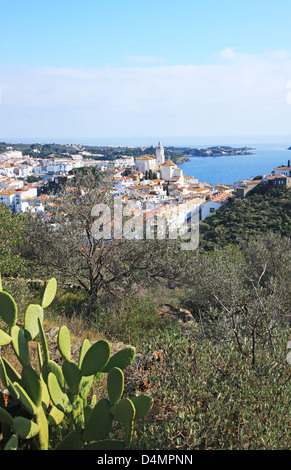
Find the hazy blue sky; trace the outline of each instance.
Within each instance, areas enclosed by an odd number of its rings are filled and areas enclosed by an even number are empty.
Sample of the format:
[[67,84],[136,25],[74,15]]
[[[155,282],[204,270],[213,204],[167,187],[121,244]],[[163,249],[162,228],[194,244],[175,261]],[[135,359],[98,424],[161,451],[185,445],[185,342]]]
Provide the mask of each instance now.
[[1,95],[0,118],[0,138],[15,137],[85,137],[154,136],[289,135],[291,127],[291,87],[290,0],[243,0],[198,0],[149,0],[145,2],[129,0],[84,0],[0,1],[1,29],[0,52],[0,77]]

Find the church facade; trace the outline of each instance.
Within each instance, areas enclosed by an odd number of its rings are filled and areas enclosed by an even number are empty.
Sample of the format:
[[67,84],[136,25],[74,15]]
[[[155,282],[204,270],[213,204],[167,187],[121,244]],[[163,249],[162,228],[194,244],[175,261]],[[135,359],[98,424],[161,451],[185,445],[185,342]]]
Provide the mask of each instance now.
[[164,149],[160,141],[157,146],[155,153],[155,157],[147,155],[140,157],[136,158],[135,167],[144,174],[147,172],[151,171],[156,173],[158,178],[162,179],[168,182],[172,181],[176,181],[183,185],[183,181],[184,183],[183,171],[177,167],[175,163],[170,160],[165,160]]

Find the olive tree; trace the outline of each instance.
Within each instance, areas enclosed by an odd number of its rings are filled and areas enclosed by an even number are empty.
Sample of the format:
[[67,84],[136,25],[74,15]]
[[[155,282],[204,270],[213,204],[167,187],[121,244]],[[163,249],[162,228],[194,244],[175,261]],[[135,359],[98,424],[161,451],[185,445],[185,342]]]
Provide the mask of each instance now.
[[[135,226],[139,221],[126,212],[121,226],[123,235],[113,233],[121,218],[122,206],[115,207],[116,201],[110,177],[89,170],[79,173],[50,200],[45,216],[30,215],[30,221],[26,230],[26,243],[23,249],[23,254],[41,275],[53,275],[61,279],[81,286],[88,294],[93,303],[101,291],[108,297],[125,292],[134,285],[148,285],[155,282],[182,282],[185,275],[185,263],[186,255],[180,249],[178,240],[145,239],[142,232],[138,238]],[[185,260],[179,262],[180,258]]]

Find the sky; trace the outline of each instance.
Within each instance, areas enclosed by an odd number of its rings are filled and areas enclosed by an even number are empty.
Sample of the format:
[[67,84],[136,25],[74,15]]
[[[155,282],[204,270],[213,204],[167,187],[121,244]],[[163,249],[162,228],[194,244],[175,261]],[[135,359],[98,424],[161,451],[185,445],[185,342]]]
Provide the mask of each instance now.
[[291,128],[291,85],[290,0],[246,0],[237,2],[226,0],[149,0],[145,1],[122,0],[69,0],[15,0],[11,2],[0,0],[1,31],[0,42],[0,140],[21,138],[30,139],[68,138],[75,142],[78,138],[97,139],[129,138],[207,136],[289,136]]

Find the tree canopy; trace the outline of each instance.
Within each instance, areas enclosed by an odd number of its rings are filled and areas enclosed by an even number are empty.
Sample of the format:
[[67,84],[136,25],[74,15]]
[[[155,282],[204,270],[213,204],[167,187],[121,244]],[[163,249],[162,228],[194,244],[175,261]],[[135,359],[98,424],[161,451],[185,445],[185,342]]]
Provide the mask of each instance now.
[[159,281],[168,282],[177,281],[187,274],[184,269],[185,263],[177,262],[178,258],[187,256],[179,248],[179,240],[157,240],[137,239],[133,237],[107,237],[105,227],[101,237],[95,237],[96,217],[93,208],[103,206],[111,211],[107,222],[107,228],[111,230],[119,214],[114,211],[114,200],[110,181],[95,173],[88,170],[87,172],[77,172],[73,181],[65,185],[49,205],[49,220],[31,213],[26,229],[26,242],[22,250],[23,255],[32,268],[44,276],[49,274],[60,278],[63,282],[67,281],[81,286],[88,294],[93,302],[101,291],[107,296],[119,294],[127,292],[136,285],[148,284]]

